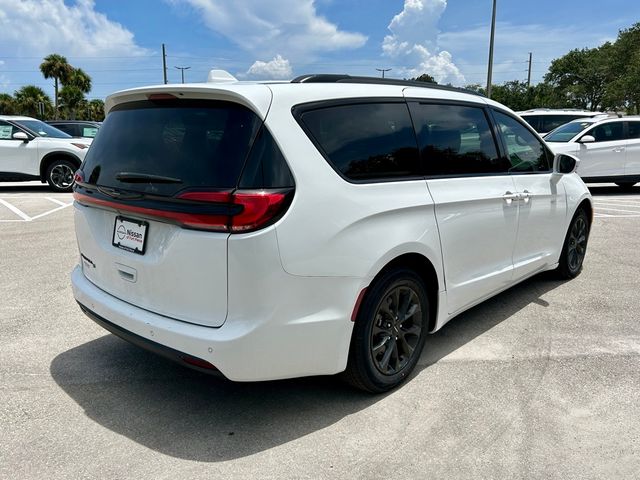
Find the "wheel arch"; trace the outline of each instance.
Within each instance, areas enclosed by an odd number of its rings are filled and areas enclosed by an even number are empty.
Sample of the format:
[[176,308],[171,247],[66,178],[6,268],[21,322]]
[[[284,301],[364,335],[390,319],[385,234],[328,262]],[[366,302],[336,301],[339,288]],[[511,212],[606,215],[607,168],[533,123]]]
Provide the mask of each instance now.
[[586,211],[589,221],[589,228],[590,228],[593,222],[593,214],[594,216],[593,206],[591,200],[588,198],[584,198],[578,205],[575,211],[577,211],[576,212],[580,209],[584,209]]
[[437,323],[439,305],[438,304],[440,287],[438,275],[435,266],[427,257],[420,253],[414,252],[399,255],[386,263],[377,273],[370,283],[372,285],[389,270],[400,268],[405,268],[416,272],[424,281],[428,296],[429,302],[429,320],[428,331],[433,331]]
[[81,160],[77,156],[69,152],[59,151],[55,151],[47,154],[43,157],[40,163],[40,178],[42,182],[46,182],[46,177],[47,171],[49,167],[54,161],[59,160],[69,160],[74,164],[76,168],[80,168]]

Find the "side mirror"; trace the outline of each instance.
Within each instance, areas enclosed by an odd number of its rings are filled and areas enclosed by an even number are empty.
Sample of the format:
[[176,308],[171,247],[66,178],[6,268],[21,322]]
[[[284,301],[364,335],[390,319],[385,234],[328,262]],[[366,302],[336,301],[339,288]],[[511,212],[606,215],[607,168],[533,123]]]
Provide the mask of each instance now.
[[579,143],[593,143],[596,141],[594,136],[590,135],[585,135],[579,139]]
[[29,137],[25,132],[19,131],[12,135],[12,139],[17,140],[21,140],[25,143],[29,142]]
[[578,158],[568,154],[557,154],[554,158],[554,164],[553,169],[554,173],[561,174],[569,174],[575,172],[577,168],[579,162]]

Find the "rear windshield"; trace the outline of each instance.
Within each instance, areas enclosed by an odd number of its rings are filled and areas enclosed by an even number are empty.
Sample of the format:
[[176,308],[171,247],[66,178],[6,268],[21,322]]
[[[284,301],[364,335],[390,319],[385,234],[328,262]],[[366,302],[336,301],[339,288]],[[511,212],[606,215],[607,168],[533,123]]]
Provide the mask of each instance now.
[[237,185],[239,176],[254,138],[262,122],[253,112],[243,106],[228,102],[194,100],[156,101],[133,102],[119,106],[110,112],[88,152],[82,167],[86,181],[91,184],[158,195],[171,196],[185,189],[198,188],[232,188]]

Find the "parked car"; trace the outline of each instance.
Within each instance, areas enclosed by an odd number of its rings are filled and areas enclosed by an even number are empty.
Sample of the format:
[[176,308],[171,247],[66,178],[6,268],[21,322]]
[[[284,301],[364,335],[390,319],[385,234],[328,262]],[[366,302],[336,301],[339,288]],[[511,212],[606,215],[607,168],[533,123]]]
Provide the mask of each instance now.
[[586,183],[612,182],[623,188],[629,188],[640,181],[640,116],[627,116],[629,117],[597,119],[599,118],[576,120],[560,127],[548,135],[545,139],[552,150],[557,153],[570,153],[580,159],[577,172]]
[[71,191],[74,174],[82,161],[91,142],[89,139],[75,139],[54,127],[34,118],[19,116],[13,116],[1,115],[0,120],[0,181],[29,181],[38,180],[49,183],[51,189],[58,192],[66,192]]
[[414,368],[429,334],[472,306],[541,271],[554,270],[563,278],[574,278],[582,269],[592,217],[591,195],[574,171],[576,159],[568,155],[554,156],[537,134],[509,109],[482,96],[431,84],[341,75],[307,75],[286,83],[234,82],[146,87],[112,94],[105,103],[108,115],[75,179],[75,223],[81,262],[72,273],[73,293],[82,310],[93,320],[120,337],[205,372],[215,371],[236,382],[343,373],[352,384],[372,392],[385,391],[403,382]]
[[552,109],[542,108],[540,109],[533,109],[517,112],[520,116],[536,130],[540,135],[544,137],[550,132],[560,126],[570,121],[581,118],[586,118],[599,117],[603,118],[608,117],[606,113],[583,110],[567,109]]
[[73,137],[94,138],[102,122],[70,120],[53,120],[45,122],[49,124]]

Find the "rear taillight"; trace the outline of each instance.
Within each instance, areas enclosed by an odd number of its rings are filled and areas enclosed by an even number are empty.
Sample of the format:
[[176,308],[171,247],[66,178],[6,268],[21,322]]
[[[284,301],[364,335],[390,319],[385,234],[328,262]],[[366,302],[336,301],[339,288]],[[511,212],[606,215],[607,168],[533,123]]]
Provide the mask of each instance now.
[[229,204],[233,207],[242,207],[238,212],[221,218],[218,224],[211,226],[234,233],[249,232],[267,225],[284,211],[288,204],[288,191],[244,191],[240,190],[233,193],[227,192],[201,192],[193,191],[184,193],[178,196],[179,199],[210,203],[224,203]]
[[[126,196],[109,198],[85,194],[75,190],[73,198],[81,204],[98,206],[115,210],[119,212],[127,212],[168,221],[192,229],[236,233],[250,232],[264,227],[276,221],[286,210],[291,201],[294,188],[270,190],[208,191],[193,191],[185,192],[172,199],[146,198],[127,199]],[[79,174],[79,183],[84,182]]]

